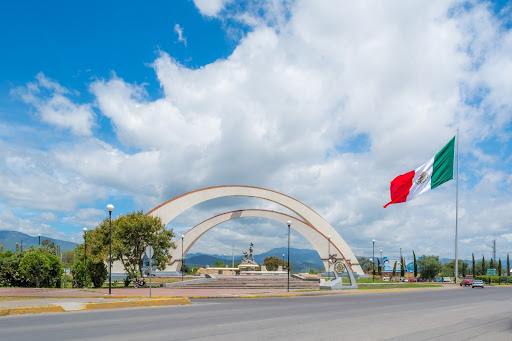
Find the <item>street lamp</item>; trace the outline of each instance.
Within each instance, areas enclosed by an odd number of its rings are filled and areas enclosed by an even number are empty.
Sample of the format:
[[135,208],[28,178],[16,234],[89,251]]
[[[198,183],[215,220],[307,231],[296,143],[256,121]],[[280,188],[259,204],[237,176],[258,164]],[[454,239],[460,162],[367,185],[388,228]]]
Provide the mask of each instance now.
[[182,265],[181,269],[182,281],[183,281],[184,262],[184,235],[181,236],[182,246],[182,257],[181,255]]
[[284,271],[285,260],[284,259],[285,255],[283,252],[282,257],[283,260],[282,265],[283,263],[282,268]]
[[328,273],[327,275],[329,278],[330,274],[330,256],[331,258],[330,251],[330,244],[331,236],[329,236],[331,235],[327,236],[328,240],[328,262],[327,260],[328,264]]
[[86,236],[87,228],[84,227],[83,229],[84,235],[84,287],[87,287],[86,279],[87,265],[86,260],[87,262],[86,249]]
[[41,240],[40,242],[41,234],[38,234],[39,243],[39,247],[41,244]]
[[380,250],[380,266],[382,267],[382,271],[381,269],[382,272],[379,272],[379,275],[382,276],[381,273],[384,271],[384,267],[383,256],[382,257],[383,250]]
[[288,278],[288,287],[287,289],[289,293],[290,279],[290,227],[292,222],[289,219],[286,223],[288,226],[288,262],[287,266]]
[[225,262],[223,263],[225,263],[225,267],[227,267],[226,260],[226,254],[225,252],[224,257]]
[[112,264],[111,257],[112,251],[111,253],[112,237],[111,218],[112,212],[114,209],[114,205],[110,204],[109,203],[106,207],[106,208],[109,212],[109,295],[111,295],[111,276]]
[[[372,282],[374,283],[375,275],[375,263],[373,262],[372,265],[373,274],[372,278]],[[374,255],[375,247],[375,239],[372,240],[373,245],[372,258],[374,261],[375,257]]]

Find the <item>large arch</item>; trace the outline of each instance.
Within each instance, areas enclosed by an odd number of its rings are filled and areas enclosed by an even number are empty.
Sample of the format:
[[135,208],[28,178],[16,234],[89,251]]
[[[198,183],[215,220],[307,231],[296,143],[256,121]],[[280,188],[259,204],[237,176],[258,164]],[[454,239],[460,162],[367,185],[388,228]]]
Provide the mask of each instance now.
[[[186,232],[183,239],[183,255],[185,256],[200,237],[209,230],[227,221],[242,218],[264,218],[273,220],[285,224],[289,220],[292,222],[291,227],[305,237],[312,245],[319,254],[326,270],[328,270],[328,252],[330,247],[331,254],[337,254],[337,257],[343,257],[341,251],[329,241],[328,236],[323,234],[312,226],[297,218],[283,213],[274,211],[257,209],[246,209],[223,213],[208,219],[198,224]],[[170,253],[171,261],[169,269],[176,270],[181,269],[181,256],[182,248],[180,243],[176,249],[172,249]],[[332,245],[329,247],[329,242]]]
[[[297,200],[281,193],[263,188],[233,185],[231,186],[221,186],[205,188],[183,194],[164,203],[151,210],[146,214],[160,217],[162,221],[166,225],[181,213],[194,206],[205,201],[217,198],[235,196],[254,197],[274,202],[289,209],[296,214],[307,224],[314,228],[325,236],[330,235],[332,244],[340,251],[341,255],[351,270],[363,276],[364,274],[355,256],[349,246],[334,228],[316,212],[304,204]],[[178,270],[173,267],[167,270]]]

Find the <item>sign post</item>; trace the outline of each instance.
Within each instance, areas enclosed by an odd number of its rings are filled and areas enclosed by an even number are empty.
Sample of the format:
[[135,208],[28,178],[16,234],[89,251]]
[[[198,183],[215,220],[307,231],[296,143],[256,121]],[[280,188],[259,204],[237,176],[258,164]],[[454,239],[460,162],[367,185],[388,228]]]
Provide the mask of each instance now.
[[149,272],[148,270],[149,278],[149,295],[150,299],[152,297],[151,293],[152,285],[152,258],[154,254],[154,252],[152,247],[151,245],[146,248],[146,255],[149,259]]
[[496,269],[492,268],[488,269],[487,270],[487,274],[488,276],[492,276],[496,275]]

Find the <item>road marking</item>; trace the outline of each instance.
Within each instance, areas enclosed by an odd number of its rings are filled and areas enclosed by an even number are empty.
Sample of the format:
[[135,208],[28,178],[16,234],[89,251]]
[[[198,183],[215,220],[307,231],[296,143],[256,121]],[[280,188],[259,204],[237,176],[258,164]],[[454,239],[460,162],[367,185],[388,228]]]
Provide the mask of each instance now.
[[241,324],[250,323],[262,322],[280,320],[284,319],[288,319],[297,318],[295,317],[282,317],[280,318],[274,318],[258,320],[254,320],[238,322],[217,325],[217,327],[221,327],[237,325]]

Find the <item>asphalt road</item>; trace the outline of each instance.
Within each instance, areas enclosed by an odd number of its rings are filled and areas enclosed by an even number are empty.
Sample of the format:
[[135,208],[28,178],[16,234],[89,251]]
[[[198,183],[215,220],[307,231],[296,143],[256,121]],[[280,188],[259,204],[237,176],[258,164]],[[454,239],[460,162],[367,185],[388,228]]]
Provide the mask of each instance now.
[[462,288],[458,289],[396,292],[363,293],[308,297],[196,300],[190,306],[180,306],[122,309],[101,311],[89,311],[0,317],[0,339],[5,340],[139,340],[363,340],[512,340],[512,288],[487,288],[483,289]]

